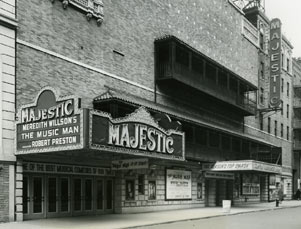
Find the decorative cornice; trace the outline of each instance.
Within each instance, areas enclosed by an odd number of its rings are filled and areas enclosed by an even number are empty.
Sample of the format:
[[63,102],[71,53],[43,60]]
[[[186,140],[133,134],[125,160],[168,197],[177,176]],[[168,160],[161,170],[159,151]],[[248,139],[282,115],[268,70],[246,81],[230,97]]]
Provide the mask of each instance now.
[[[90,21],[92,17],[95,17],[97,22],[97,24],[99,27],[102,23],[104,18],[103,9],[103,4],[102,0],[59,0],[63,2],[62,3],[63,8],[65,9],[67,8],[69,4],[85,12],[86,14],[87,20]],[[51,0],[52,3],[56,2],[54,1],[56,0]]]

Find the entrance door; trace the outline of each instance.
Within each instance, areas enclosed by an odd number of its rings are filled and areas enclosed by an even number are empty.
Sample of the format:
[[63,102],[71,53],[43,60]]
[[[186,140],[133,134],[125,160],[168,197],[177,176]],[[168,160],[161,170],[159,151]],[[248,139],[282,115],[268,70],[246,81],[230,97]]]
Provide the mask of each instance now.
[[45,196],[44,189],[44,181],[43,176],[24,176],[23,179],[24,183],[23,184],[23,201],[24,219],[28,219],[43,218],[45,217],[44,196]]
[[105,204],[106,212],[113,212],[113,180],[109,179],[110,180],[106,180],[106,189]]
[[48,176],[50,177],[46,177],[46,186],[47,194],[46,207],[47,217],[56,216],[58,215],[58,186],[57,177]]
[[113,193],[114,192],[113,181],[112,179],[105,179],[97,178],[95,182],[95,204],[96,212],[99,213],[112,213],[114,208],[113,206],[114,202]]
[[93,179],[91,178],[88,178],[84,179],[84,211],[86,212],[90,212],[94,210],[92,202],[93,198]]
[[76,214],[81,214],[83,209],[82,202],[83,193],[82,188],[82,179],[80,178],[73,178],[73,188],[72,186],[73,194],[73,212],[76,216]]
[[66,216],[71,215],[71,209],[70,204],[71,200],[70,183],[70,177],[60,177],[59,180],[59,200],[60,200],[59,204],[59,208],[60,216]]
[[260,201],[263,202],[261,201],[266,201],[268,199],[266,194],[265,193],[266,190],[265,187],[266,180],[264,176],[260,176]]

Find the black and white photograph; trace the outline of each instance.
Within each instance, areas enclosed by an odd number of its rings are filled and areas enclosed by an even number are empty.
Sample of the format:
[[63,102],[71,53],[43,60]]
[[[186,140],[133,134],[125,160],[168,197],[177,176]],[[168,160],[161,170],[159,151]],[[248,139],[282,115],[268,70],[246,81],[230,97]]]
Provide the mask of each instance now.
[[0,229],[173,229],[301,229],[301,0],[0,0]]

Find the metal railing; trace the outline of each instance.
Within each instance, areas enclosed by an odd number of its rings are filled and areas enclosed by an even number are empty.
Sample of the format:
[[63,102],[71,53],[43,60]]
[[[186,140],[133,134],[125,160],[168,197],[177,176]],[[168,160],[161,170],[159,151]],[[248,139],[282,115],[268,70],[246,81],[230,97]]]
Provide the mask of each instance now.
[[254,114],[256,111],[256,107],[257,103],[251,99],[246,95],[240,95],[235,91],[231,90],[224,86],[217,84],[214,77],[211,78],[205,77],[200,73],[192,70],[188,67],[176,62],[174,64],[168,63],[158,63],[156,68],[157,78],[160,79],[167,79],[174,76],[171,75],[175,74],[179,75],[183,77],[183,82],[193,87],[203,91],[207,93],[224,101],[240,107],[245,110]]

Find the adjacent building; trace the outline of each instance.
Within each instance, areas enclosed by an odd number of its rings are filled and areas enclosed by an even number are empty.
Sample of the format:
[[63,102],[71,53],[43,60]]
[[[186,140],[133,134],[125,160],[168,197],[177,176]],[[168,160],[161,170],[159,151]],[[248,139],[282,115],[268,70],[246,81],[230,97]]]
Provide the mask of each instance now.
[[[16,83],[9,87],[16,87],[16,99],[10,102],[17,107],[9,114],[16,115],[16,135],[10,139],[14,146],[6,154],[12,168],[4,168],[14,176],[8,178],[5,172],[0,171],[0,175],[7,178],[7,194],[12,205],[11,215],[16,220],[98,214],[146,212],[161,210],[221,206],[224,199],[231,200],[234,205],[270,201],[274,200],[273,192],[277,188],[282,188],[288,200],[292,197],[293,174],[292,159],[292,58],[292,45],[281,33],[281,22],[275,19],[270,21],[265,15],[260,0],[243,7],[235,1],[205,0],[188,1],[184,4],[180,1],[107,1],[95,0],[81,1],[30,0],[18,2],[18,26],[16,43]],[[12,136],[15,128],[11,127]]]
[[301,62],[300,58],[294,58],[293,61],[293,81],[294,95],[293,106],[294,110],[293,123],[293,136],[294,134],[293,141],[294,162],[293,165],[294,183],[293,187],[294,187],[293,193],[295,193],[298,188],[300,189],[300,176],[301,178],[300,169],[300,152],[301,146],[300,142],[301,138],[300,131],[301,116],[300,111],[300,105],[301,97],[300,93],[301,83]]
[[15,44],[17,21],[16,22],[15,0],[2,0],[0,8],[0,221],[14,221],[15,207],[15,199],[14,195],[15,189],[15,164],[16,160],[15,155],[15,82],[15,67],[16,63],[15,60],[16,54],[15,56],[16,49]]

